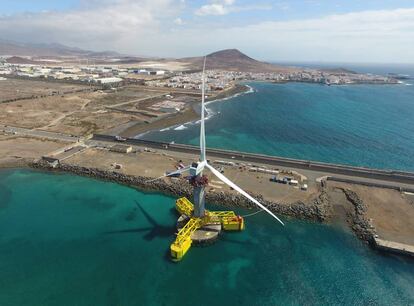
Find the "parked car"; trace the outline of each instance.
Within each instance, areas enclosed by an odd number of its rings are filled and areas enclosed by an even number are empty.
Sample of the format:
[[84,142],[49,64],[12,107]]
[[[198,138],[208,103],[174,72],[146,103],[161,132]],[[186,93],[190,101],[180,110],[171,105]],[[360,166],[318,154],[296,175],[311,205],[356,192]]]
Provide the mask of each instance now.
[[115,136],[115,139],[116,141],[125,142],[127,139],[120,136]]

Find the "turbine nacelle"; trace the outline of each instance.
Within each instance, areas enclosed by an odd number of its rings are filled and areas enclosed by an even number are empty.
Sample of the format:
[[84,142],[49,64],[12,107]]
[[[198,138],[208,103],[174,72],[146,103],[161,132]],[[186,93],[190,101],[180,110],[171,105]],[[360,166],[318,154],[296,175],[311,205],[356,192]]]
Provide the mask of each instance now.
[[196,176],[200,174],[201,174],[205,167],[207,162],[205,161],[194,162],[190,167],[189,172],[191,176]]

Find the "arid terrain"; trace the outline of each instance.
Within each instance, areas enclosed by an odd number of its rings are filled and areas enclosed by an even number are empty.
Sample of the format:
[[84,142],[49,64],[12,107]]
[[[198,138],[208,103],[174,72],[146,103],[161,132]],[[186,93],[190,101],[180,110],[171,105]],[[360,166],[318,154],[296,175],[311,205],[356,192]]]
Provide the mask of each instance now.
[[[150,88],[138,85],[129,85],[121,88],[105,90],[63,83],[45,82],[29,80],[22,80],[8,79],[0,82],[0,88],[5,90],[0,92],[0,100],[7,100],[13,96],[12,91],[21,92],[21,96],[15,95],[13,100],[6,103],[0,103],[0,124],[59,132],[82,136],[93,133],[101,133],[120,134],[131,137],[148,130],[161,128],[193,120],[197,115],[193,109],[198,102],[199,93],[194,91],[163,88]],[[183,106],[180,110],[165,111],[154,106],[170,101]],[[226,92],[222,93],[218,92],[219,97],[225,96]],[[229,94],[233,93],[230,88]]]
[[[163,90],[155,91],[147,91],[141,88],[131,86],[114,91],[106,91],[72,92],[72,90],[82,89],[82,86],[76,86],[69,84],[43,82],[28,80],[12,80],[0,81],[0,100],[7,100],[15,96],[12,102],[0,103],[0,123],[7,125],[13,125],[27,128],[47,130],[77,135],[84,135],[96,132],[107,132],[122,125],[147,124],[155,119],[166,116],[163,112],[147,109],[157,102],[165,100],[165,95],[169,93]],[[194,102],[194,97],[186,99],[186,109],[192,109],[190,105]],[[16,92],[22,95],[13,95],[11,88]],[[56,90],[59,94],[52,95]]]
[[20,79],[16,79],[8,78],[8,79],[0,81],[0,103],[8,101],[36,98],[37,97],[52,96],[57,96],[88,89],[88,86],[84,85],[71,84],[55,82],[46,82],[34,80],[28,81]]

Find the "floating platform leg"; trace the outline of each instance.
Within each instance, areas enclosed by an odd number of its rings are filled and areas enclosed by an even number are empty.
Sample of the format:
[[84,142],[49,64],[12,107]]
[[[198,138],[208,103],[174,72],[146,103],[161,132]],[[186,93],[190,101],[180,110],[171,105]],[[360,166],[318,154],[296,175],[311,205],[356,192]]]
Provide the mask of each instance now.
[[191,238],[187,239],[180,244],[174,242],[170,247],[171,257],[172,261],[179,262],[177,261],[181,261],[181,260],[187,252],[191,246],[192,242]]
[[171,244],[170,249],[171,253],[171,257],[173,261],[180,261],[184,256],[191,246],[192,242],[191,236],[197,229],[201,227],[203,221],[199,218],[190,218],[186,225],[178,232],[176,240]]

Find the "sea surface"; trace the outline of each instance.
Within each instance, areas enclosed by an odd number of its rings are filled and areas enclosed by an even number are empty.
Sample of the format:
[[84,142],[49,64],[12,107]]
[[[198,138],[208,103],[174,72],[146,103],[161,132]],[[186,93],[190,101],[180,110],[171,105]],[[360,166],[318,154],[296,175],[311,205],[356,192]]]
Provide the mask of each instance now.
[[[209,118],[206,123],[207,146],[211,147],[309,160],[385,169],[390,169],[414,171],[414,79],[410,79],[399,85],[358,85],[332,86],[304,83],[275,84],[271,83],[247,83],[252,89],[250,93],[208,104]],[[158,131],[153,131],[137,137],[139,138],[196,145],[199,141],[199,124],[194,122]],[[403,66],[351,66],[346,68],[365,73],[384,74],[388,72],[401,73],[414,75],[414,68]]]
[[414,305],[414,260],[407,258],[377,253],[355,238],[353,234],[339,227],[285,219],[286,227],[281,227],[270,217],[261,213],[246,219],[246,231],[239,233],[225,233],[217,243],[209,247],[191,249],[182,262],[173,264],[168,257],[169,244],[173,241],[176,218],[173,198],[154,193],[145,193],[121,185],[65,174],[55,174],[26,170],[1,170],[0,175],[0,306],[52,305],[261,305]]

